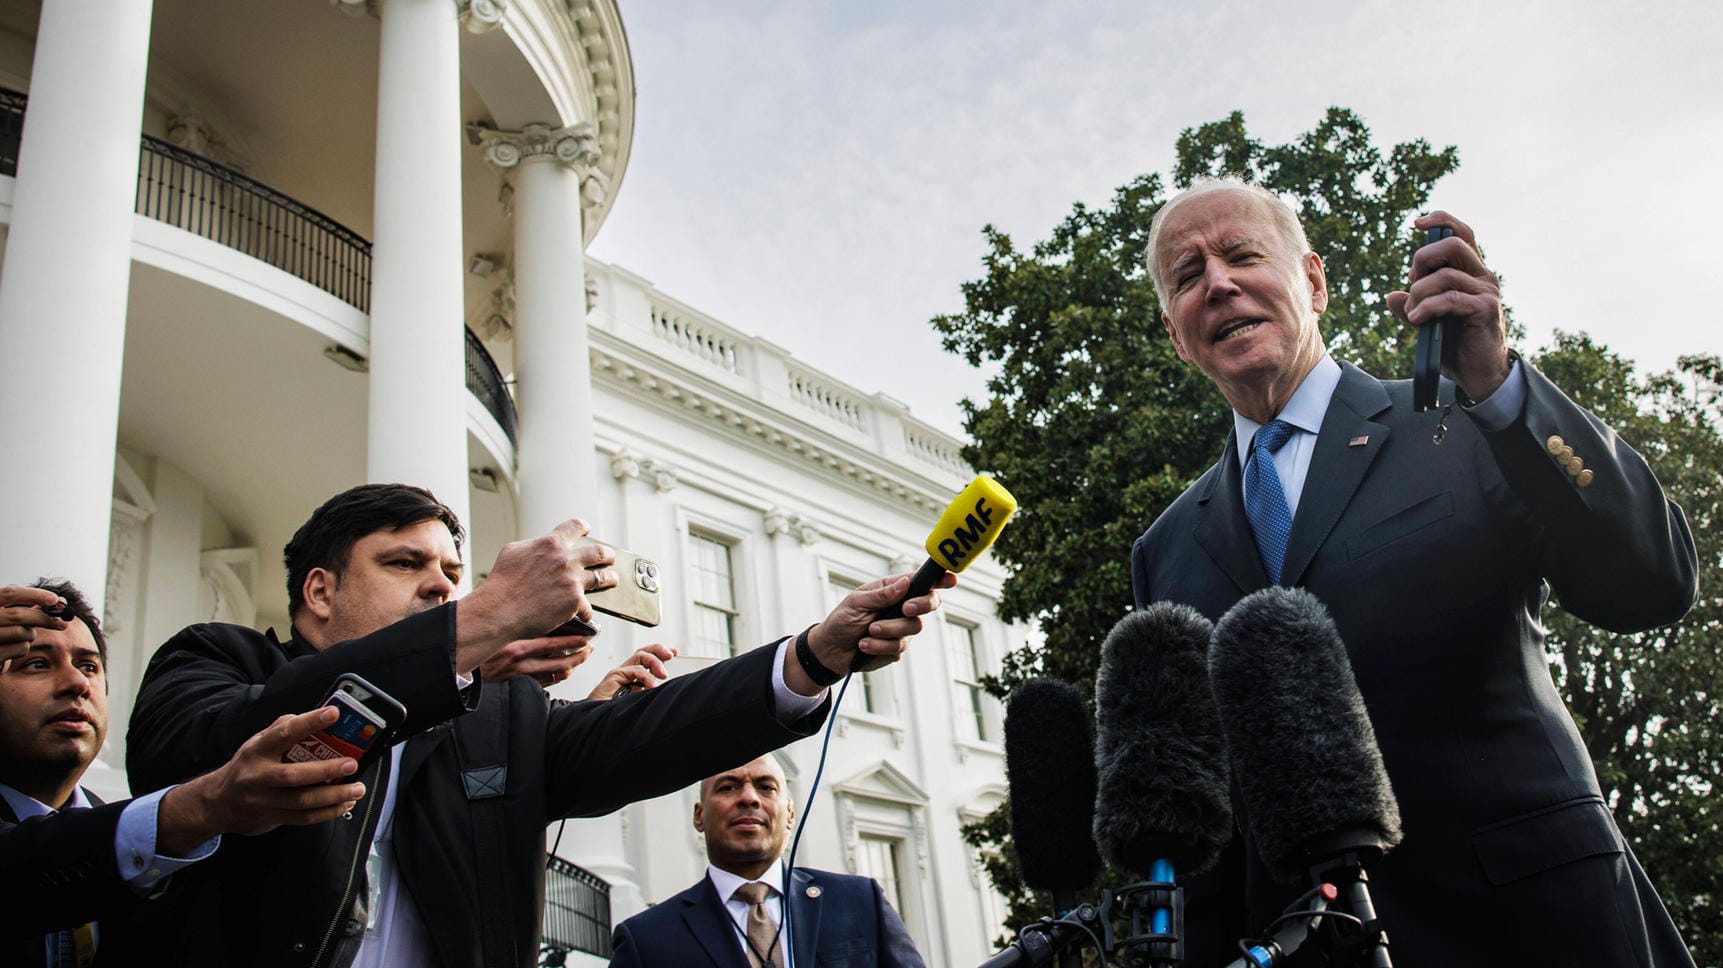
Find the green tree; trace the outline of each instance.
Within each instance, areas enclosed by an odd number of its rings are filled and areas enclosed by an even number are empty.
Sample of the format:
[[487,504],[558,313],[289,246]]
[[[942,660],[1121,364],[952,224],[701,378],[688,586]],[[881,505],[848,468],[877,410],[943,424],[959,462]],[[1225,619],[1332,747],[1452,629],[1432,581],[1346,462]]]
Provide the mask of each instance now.
[[1723,640],[1723,545],[1716,528],[1723,519],[1723,493],[1718,476],[1723,467],[1723,404],[1716,393],[1723,365],[1717,357],[1682,357],[1678,372],[1637,379],[1631,364],[1581,335],[1558,333],[1554,345],[1536,357],[1535,364],[1576,400],[1603,419],[1648,460],[1668,494],[1686,512],[1698,551],[1700,600],[1679,625],[1634,635],[1615,635],[1595,628],[1556,608],[1546,617],[1553,673],[1580,728],[1617,821],[1702,965],[1723,965],[1723,816],[1711,795],[1723,768],[1723,671],[1717,651]]
[[[1021,509],[994,549],[1011,573],[1001,593],[1000,616],[1038,625],[1042,641],[1014,649],[990,687],[1000,696],[1031,675],[1055,676],[1091,692],[1102,637],[1132,602],[1127,553],[1134,538],[1215,459],[1231,413],[1208,379],[1176,358],[1142,261],[1150,219],[1164,199],[1162,179],[1150,173],[1126,183],[1102,209],[1078,204],[1047,240],[1024,252],[993,226],[984,227],[983,277],[963,284],[965,311],[933,320],[947,347],[974,365],[996,365],[985,402],[964,401],[971,464],[1009,481]],[[1723,854],[1715,813],[1703,801],[1718,767],[1717,599],[1711,598],[1678,628],[1632,637],[1607,636],[1557,611],[1550,617],[1552,665],[1568,693],[1621,823],[1697,951],[1717,939],[1718,860]],[[1182,188],[1201,175],[1236,172],[1292,198],[1328,270],[1331,303],[1322,325],[1333,355],[1377,373],[1409,372],[1412,340],[1385,307],[1385,294],[1402,285],[1419,238],[1404,226],[1425,206],[1434,183],[1457,166],[1457,151],[1414,140],[1381,152],[1360,118],[1336,107],[1310,131],[1283,145],[1266,146],[1248,136],[1241,113],[1181,133],[1173,182]],[[1716,589],[1719,550],[1708,536],[1719,507],[1718,404],[1694,388],[1723,376],[1717,359],[1685,360],[1685,377],[1667,375],[1636,385],[1627,365],[1581,338],[1565,337],[1537,363],[1644,451],[1701,536],[1702,587]],[[1052,908],[1022,885],[1009,844],[1008,805],[965,831],[970,842],[984,849],[990,875],[1010,904],[1010,924],[1026,924]]]

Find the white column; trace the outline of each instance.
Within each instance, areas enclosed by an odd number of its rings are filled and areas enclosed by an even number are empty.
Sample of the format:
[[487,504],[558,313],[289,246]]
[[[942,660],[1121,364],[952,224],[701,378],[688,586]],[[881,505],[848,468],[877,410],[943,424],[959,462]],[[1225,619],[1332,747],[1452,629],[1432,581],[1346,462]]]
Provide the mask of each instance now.
[[13,440],[52,458],[48,461],[11,460],[0,466],[0,582],[27,581],[39,575],[66,576],[78,584],[100,612],[105,585],[130,268],[132,229],[152,7],[150,0],[86,0],[42,5],[0,294],[0,344],[7,348],[6,378],[0,381],[0,414],[5,414]]
[[514,232],[513,252],[515,397],[518,421],[516,455],[521,535],[539,535],[571,516],[590,520],[599,536],[614,540],[598,520],[590,363],[587,332],[582,202],[584,179],[589,193],[599,190],[589,175],[599,156],[591,123],[557,129],[533,123],[518,133],[471,127],[472,136],[484,144],[486,159],[509,180]]
[[428,487],[465,522],[469,517],[465,371],[459,93],[459,10],[454,0],[381,0],[372,290],[371,294],[367,476],[372,482],[401,482]]
[[[570,517],[586,517],[600,537],[619,542],[621,522],[599,521],[584,269],[583,200],[600,201],[604,183],[593,172],[599,156],[592,124],[584,122],[559,129],[536,123],[510,133],[471,125],[469,135],[484,145],[486,159],[508,179],[510,206],[514,222],[514,351],[516,384],[518,517],[522,535],[537,535]],[[560,853],[610,883],[613,921],[624,918],[646,907],[634,867],[627,859],[623,813],[570,822]],[[599,641],[597,652],[606,652],[606,642]]]

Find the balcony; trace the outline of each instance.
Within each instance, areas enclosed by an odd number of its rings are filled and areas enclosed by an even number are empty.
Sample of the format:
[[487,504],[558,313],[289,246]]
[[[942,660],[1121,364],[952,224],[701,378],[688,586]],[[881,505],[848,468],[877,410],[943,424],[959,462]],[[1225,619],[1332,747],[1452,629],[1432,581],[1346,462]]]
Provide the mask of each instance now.
[[[135,213],[173,226],[235,250],[292,275],[368,314],[371,276],[371,243],[332,218],[231,168],[146,134],[141,146]],[[495,362],[476,335],[469,329],[465,330],[466,386],[503,429],[511,444],[516,442],[516,413],[510,392]],[[0,175],[15,176],[27,96],[0,88]]]
[[607,960],[612,954],[611,941],[610,886],[603,879],[555,855],[548,857],[543,925],[539,962],[540,966],[562,966],[570,951],[581,951]]

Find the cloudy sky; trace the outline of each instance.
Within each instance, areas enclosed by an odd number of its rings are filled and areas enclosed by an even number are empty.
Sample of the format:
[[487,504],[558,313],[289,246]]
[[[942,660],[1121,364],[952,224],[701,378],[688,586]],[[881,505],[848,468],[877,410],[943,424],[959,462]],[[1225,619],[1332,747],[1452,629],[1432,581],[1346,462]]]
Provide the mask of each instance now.
[[984,396],[984,377],[942,350],[927,320],[961,308],[960,283],[980,276],[981,226],[992,222],[1024,248],[1045,237],[1076,201],[1104,205],[1116,187],[1147,171],[1170,172],[1177,133],[1241,109],[1254,138],[1276,144],[1311,128],[1330,104],[1358,111],[1382,145],[1418,137],[1460,149],[1461,169],[1438,184],[1432,203],[1470,222],[1508,285],[1505,296],[1537,347],[1557,328],[1585,331],[1648,369],[1668,369],[1680,353],[1723,353],[1723,3],[1710,0],[1411,3],[1317,0],[1294,4],[1232,0],[1036,0],[639,0],[622,5],[638,82],[637,125],[632,157],[614,209],[591,253],[649,278],[661,290],[742,331],[764,337],[863,391],[888,393],[941,430],[961,432],[958,398]]

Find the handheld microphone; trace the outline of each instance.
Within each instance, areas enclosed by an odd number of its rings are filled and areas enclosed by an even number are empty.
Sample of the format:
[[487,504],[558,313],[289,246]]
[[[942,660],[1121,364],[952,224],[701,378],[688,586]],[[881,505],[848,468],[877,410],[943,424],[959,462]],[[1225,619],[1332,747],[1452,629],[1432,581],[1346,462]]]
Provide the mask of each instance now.
[[[929,557],[913,576],[903,601],[927,594],[946,572],[962,572],[993,543],[1017,507],[1017,501],[1004,486],[991,477],[982,475],[976,477],[948,506],[924,544]],[[880,620],[902,617],[902,601],[878,612]],[[852,669],[867,658],[858,651],[852,662]]]
[[1341,888],[1338,909],[1359,918],[1363,931],[1335,918],[1324,919],[1333,946],[1360,949],[1375,968],[1390,968],[1386,936],[1376,918],[1363,868],[1401,840],[1400,816],[1370,720],[1339,634],[1321,601],[1302,589],[1274,587],[1259,591],[1238,602],[1216,625],[1209,660],[1211,681],[1256,851],[1274,876],[1286,882],[1330,882]]
[[1232,834],[1232,818],[1225,744],[1208,679],[1207,656],[1212,625],[1204,616],[1187,606],[1161,602],[1126,616],[1109,633],[1103,645],[1096,685],[1098,794],[1093,832],[1105,860],[1147,879],[1141,887],[1119,892],[1127,908],[1147,907],[1147,934],[1141,938],[1153,964],[1182,964],[1182,894],[1174,883],[1175,876],[1199,873],[1214,865]]

